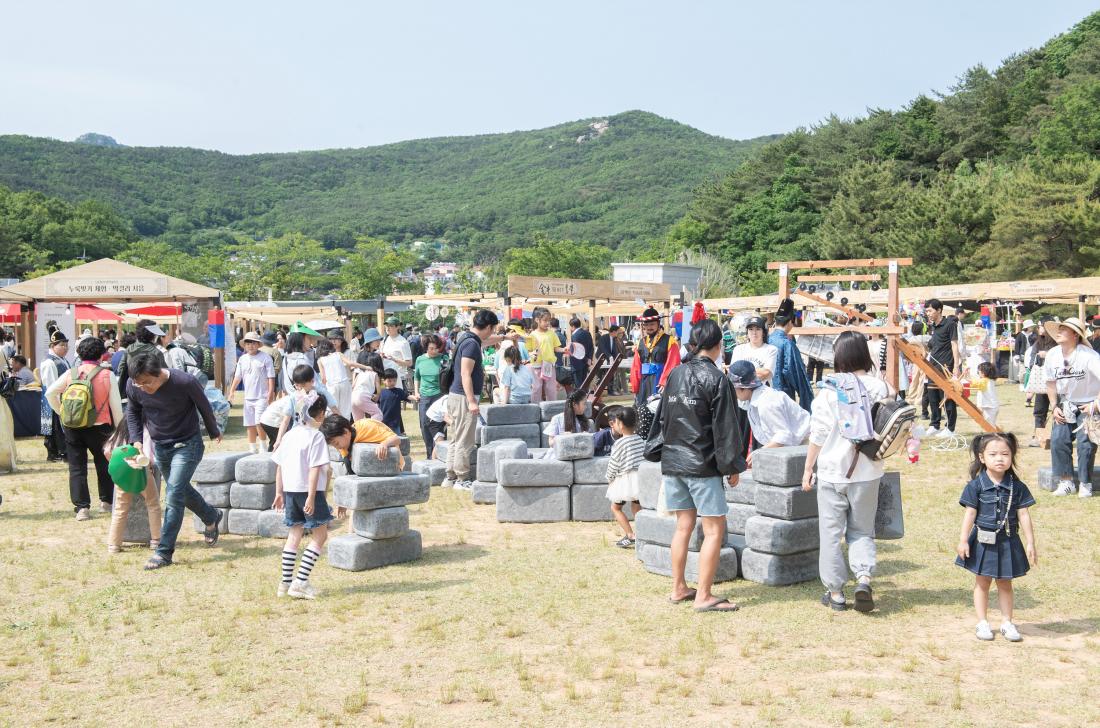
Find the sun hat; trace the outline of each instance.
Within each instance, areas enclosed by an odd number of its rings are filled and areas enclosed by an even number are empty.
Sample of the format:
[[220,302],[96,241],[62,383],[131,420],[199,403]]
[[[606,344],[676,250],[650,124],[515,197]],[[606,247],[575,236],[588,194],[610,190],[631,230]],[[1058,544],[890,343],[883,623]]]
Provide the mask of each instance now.
[[143,329],[157,336],[165,336],[166,332],[157,325],[155,324],[151,324],[143,327]]
[[363,334],[363,344],[365,345],[375,341],[379,341],[383,338],[380,334],[377,329],[372,327],[366,330]]
[[290,333],[299,333],[310,336],[321,337],[321,335],[313,329],[307,326],[300,321],[297,321],[291,328]]
[[268,331],[263,334],[261,338],[264,345],[273,346],[278,342],[277,335],[272,331]]
[[1036,325],[1033,319],[1027,319],[1023,322],[1022,327],[1024,329],[1032,328]]
[[1059,327],[1065,327],[1070,329],[1076,333],[1083,340],[1087,338],[1087,334],[1084,324],[1076,317],[1072,317],[1062,321],[1055,319],[1044,324],[1044,327],[1049,335],[1053,337],[1057,334]]
[[385,321],[385,325],[390,326],[388,325],[399,326],[401,321],[395,316],[390,315]]
[[254,332],[247,332],[241,337],[241,342],[252,342],[262,344],[263,342],[259,335]]
[[746,360],[739,360],[731,364],[728,375],[731,382],[735,388],[744,389],[756,389],[764,384],[757,378],[755,365],[751,362]]

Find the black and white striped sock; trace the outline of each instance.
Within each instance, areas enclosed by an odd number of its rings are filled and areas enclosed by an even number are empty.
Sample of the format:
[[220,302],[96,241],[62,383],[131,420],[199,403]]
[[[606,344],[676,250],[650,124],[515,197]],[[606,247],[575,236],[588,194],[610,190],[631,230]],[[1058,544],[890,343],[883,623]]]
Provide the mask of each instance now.
[[301,581],[307,581],[314,566],[320,555],[319,553],[311,548],[306,548],[302,555],[298,570],[297,578]]
[[281,569],[282,575],[282,583],[289,584],[292,582],[297,555],[296,551],[284,549],[282,553]]

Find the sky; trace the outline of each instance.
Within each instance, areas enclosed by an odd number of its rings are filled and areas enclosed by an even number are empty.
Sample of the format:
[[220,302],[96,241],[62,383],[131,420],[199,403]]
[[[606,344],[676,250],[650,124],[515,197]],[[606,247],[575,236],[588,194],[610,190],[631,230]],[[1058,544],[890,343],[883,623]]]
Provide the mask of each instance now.
[[7,4],[0,27],[0,132],[71,140],[85,132],[103,133],[131,146],[190,146],[238,154],[368,146],[411,139],[532,129],[635,109],[647,110],[722,137],[744,139],[812,125],[832,114],[855,118],[870,108],[900,109],[919,94],[946,91],[967,68],[981,63],[992,69],[1009,55],[1042,45],[1098,8],[1075,0],[875,2],[839,0],[808,2],[576,1],[325,2],[238,1],[138,2],[53,0]]

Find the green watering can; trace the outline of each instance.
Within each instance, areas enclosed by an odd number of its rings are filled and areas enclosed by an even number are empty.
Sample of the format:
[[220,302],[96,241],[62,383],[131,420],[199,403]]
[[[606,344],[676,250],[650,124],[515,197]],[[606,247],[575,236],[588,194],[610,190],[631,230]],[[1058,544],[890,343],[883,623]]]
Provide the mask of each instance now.
[[127,460],[138,455],[138,449],[131,445],[126,445],[113,450],[108,467],[109,474],[114,482],[122,491],[133,494],[141,493],[146,488],[146,467],[133,467]]

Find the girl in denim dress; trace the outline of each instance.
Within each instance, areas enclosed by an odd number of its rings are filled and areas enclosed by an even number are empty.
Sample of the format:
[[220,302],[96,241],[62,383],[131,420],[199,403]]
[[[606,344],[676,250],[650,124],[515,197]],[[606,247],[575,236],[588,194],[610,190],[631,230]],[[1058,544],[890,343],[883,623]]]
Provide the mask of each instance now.
[[991,583],[996,580],[999,605],[1003,619],[1000,631],[1004,638],[1013,642],[1021,641],[1021,637],[1013,622],[1013,589],[1012,580],[1027,573],[1031,563],[1037,563],[1033,525],[1028,508],[1036,503],[1027,486],[1017,478],[1014,468],[1018,444],[1012,433],[994,432],[975,436],[971,446],[973,461],[970,468],[971,481],[966,485],[959,502],[965,508],[957,551],[956,564],[976,574],[974,604],[979,620],[975,636],[982,641],[994,640],[994,636],[986,617]]

